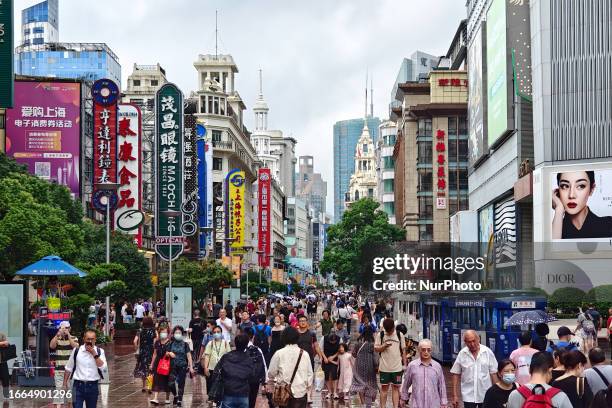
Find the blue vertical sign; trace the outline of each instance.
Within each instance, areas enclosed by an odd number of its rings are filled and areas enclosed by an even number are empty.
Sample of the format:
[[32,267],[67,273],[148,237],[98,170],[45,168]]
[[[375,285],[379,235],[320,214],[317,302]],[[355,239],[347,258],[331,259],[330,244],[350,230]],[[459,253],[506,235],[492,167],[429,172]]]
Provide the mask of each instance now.
[[196,127],[197,140],[196,142],[197,146],[198,168],[198,194],[199,198],[198,207],[198,222],[200,230],[199,243],[199,258],[204,258],[207,254],[207,239],[210,232],[204,228],[208,226],[207,217],[207,179],[212,175],[207,174],[206,151],[206,142],[205,138],[206,132],[206,128],[201,124],[197,124]]

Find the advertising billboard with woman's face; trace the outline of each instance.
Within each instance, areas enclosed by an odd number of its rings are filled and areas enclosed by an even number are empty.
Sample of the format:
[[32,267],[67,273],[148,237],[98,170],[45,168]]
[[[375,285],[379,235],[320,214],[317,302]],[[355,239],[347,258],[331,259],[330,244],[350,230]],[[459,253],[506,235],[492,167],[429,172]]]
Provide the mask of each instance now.
[[551,239],[556,240],[569,240],[598,239],[609,240],[612,236],[612,169],[593,169],[578,167],[568,167],[567,170],[552,172],[550,176],[552,193]]

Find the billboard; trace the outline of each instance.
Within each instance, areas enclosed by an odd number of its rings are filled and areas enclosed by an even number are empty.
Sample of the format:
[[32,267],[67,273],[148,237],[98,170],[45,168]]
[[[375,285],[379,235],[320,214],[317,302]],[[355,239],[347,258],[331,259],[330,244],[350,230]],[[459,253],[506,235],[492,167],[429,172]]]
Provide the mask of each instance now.
[[0,0],[0,108],[8,108],[13,107],[14,83],[14,58],[13,23],[14,19],[13,0]]
[[29,172],[41,178],[68,187],[74,197],[80,196],[80,130],[81,92],[80,83],[72,82],[34,82],[16,81],[15,88],[14,108],[6,110],[6,153],[20,163],[28,166]]
[[487,53],[487,137],[488,145],[491,146],[502,136],[506,133],[511,125],[511,115],[510,90],[509,61],[507,42],[506,20],[507,16],[507,0],[493,0],[487,13],[486,45]]
[[612,169],[597,169],[587,166],[571,166],[566,169],[554,171],[550,174],[551,208],[550,228],[552,240],[578,240],[609,241],[612,236]]
[[181,226],[182,235],[186,237],[185,244],[184,253],[194,256],[198,256],[199,252],[198,215],[198,178],[197,176],[198,168],[196,140],[196,117],[192,114],[186,114],[184,118],[183,162],[184,182],[184,200],[181,207],[183,215],[183,222]]
[[245,172],[238,169],[233,169],[228,174],[226,178],[226,237],[232,239],[230,245],[232,253],[244,253],[245,217]]
[[485,54],[486,34],[486,22],[483,22],[480,27],[476,31],[471,44],[468,49],[468,85],[469,89],[468,110],[469,134],[468,145],[469,143],[468,152],[469,165],[472,166],[483,156],[487,148],[488,144],[485,138],[486,118],[485,114],[486,110],[486,95],[484,92],[486,88],[486,61],[484,58]]
[[172,320],[170,323],[172,327],[179,325],[185,328],[189,327],[189,323],[192,316],[192,287],[172,287],[172,303],[170,303],[170,291],[167,286],[165,290],[166,310],[166,316],[168,316],[169,309],[169,305],[172,304]]
[[130,104],[118,104],[117,164],[119,189],[118,194],[119,198],[117,208],[114,213],[115,227],[127,234],[133,235],[138,246],[142,246],[142,232],[140,226],[142,218],[138,212],[142,207],[142,182],[141,165],[142,161],[141,142],[141,112],[137,106]]
[[271,226],[272,208],[271,204],[272,198],[271,184],[272,180],[270,168],[259,168],[258,175],[258,251],[263,252],[259,257],[259,265],[265,268],[270,266],[270,260],[269,256],[271,252]]
[[494,205],[490,205],[485,207],[479,211],[478,226],[478,232],[480,247],[480,256],[486,256],[489,251],[489,247],[493,244],[494,232]]
[[203,258],[212,253],[213,245],[212,237],[213,223],[213,203],[212,180],[212,145],[205,126],[201,123],[196,123],[197,170],[198,184],[198,198],[199,196],[198,209],[199,239],[199,257]]
[[[184,189],[183,166],[183,95],[176,85],[167,82],[157,91],[156,98],[155,116],[156,122],[155,126],[154,157],[156,183],[155,206],[155,227],[156,235],[155,248],[160,257],[166,260],[177,258],[184,250],[183,238],[181,234],[183,193]],[[178,216],[166,213],[169,212],[179,212]]]

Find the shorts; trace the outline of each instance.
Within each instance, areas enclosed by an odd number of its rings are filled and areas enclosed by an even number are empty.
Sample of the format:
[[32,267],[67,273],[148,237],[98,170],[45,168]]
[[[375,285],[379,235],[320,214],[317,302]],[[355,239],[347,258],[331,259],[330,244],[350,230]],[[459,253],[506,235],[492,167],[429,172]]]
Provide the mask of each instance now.
[[397,372],[381,372],[379,373],[380,383],[382,385],[387,385],[391,384],[396,385],[401,385],[402,383],[402,379],[403,373],[404,372],[401,371]]
[[330,363],[324,363],[323,366],[325,381],[334,381],[338,379],[338,367],[336,364]]

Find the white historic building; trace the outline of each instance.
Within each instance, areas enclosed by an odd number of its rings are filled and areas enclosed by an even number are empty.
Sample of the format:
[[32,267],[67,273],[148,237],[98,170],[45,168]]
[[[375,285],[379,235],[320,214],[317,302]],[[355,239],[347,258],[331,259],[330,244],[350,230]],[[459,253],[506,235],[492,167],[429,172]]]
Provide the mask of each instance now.
[[367,197],[377,200],[377,176],[375,151],[372,139],[367,124],[366,120],[363,130],[355,149],[355,170],[350,179],[349,186],[349,190],[346,194],[345,199],[345,204],[347,208],[354,202],[360,199]]

